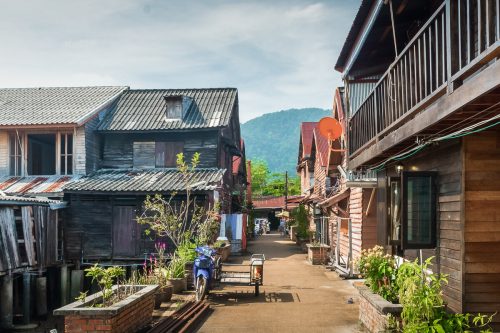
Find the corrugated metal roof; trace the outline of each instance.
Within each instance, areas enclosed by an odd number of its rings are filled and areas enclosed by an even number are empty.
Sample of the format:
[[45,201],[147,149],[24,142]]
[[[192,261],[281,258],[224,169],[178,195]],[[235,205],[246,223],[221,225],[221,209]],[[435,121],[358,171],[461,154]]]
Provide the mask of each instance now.
[[[229,124],[234,105],[238,103],[237,96],[237,88],[210,88],[208,89],[164,89],[142,90],[129,90],[123,93],[117,101],[112,109],[99,124],[98,131],[134,131],[157,130],[177,130],[207,128],[223,127]],[[192,98],[193,102],[182,120],[166,119],[166,105],[165,96],[183,96]]]
[[[254,198],[252,202],[254,209],[284,209],[285,205],[285,196],[265,196],[267,197]],[[299,205],[294,199],[300,198],[300,196],[288,196],[287,204],[288,208],[293,208]]]
[[[65,192],[93,191],[100,192],[160,192],[181,191],[185,190],[185,182],[182,175],[177,169],[171,168],[169,169],[157,168],[155,169],[108,169],[100,170],[88,176],[67,184],[64,188]],[[193,175],[193,179],[189,181],[192,185],[192,190],[213,190],[221,183],[225,170],[223,169],[210,168],[204,169],[195,169]]]
[[24,177],[8,176],[0,177],[0,190],[8,194],[44,195],[51,194],[62,193],[63,186],[72,181],[80,178],[81,176],[77,175],[69,176],[53,175],[55,176],[28,176]]
[[360,8],[359,8],[349,32],[347,36],[338,58],[334,68],[339,72],[343,72],[346,63],[351,53],[352,49],[358,38],[358,36],[364,25],[365,20],[370,12],[372,5],[377,2],[374,0],[361,0]]
[[21,196],[3,195],[0,194],[0,205],[10,204],[15,203],[38,204],[51,205],[61,205],[64,203],[63,201],[55,200],[50,199],[42,197],[25,197]]
[[314,138],[315,142],[314,144],[316,148],[316,158],[319,158],[320,164],[323,167],[327,167],[329,162],[328,160],[329,154],[329,150],[330,150],[328,141],[324,136],[319,133],[318,127],[314,128]]
[[110,102],[127,87],[119,86],[95,86],[93,87],[52,87],[30,88],[16,88],[0,89],[0,126],[28,125],[71,124],[80,123],[103,106]]
[[302,155],[300,158],[310,157],[311,153],[313,134],[313,130],[318,126],[318,122],[302,122],[301,125],[301,129],[302,151]]

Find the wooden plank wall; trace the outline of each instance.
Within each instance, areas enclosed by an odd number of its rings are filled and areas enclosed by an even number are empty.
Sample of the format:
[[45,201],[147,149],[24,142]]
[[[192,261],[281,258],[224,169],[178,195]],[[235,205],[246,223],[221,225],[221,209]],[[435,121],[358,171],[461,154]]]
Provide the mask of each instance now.
[[[420,154],[403,162],[405,170],[438,171],[438,201],[438,248],[430,250],[423,250],[424,259],[435,255],[433,271],[448,274],[448,285],[443,287],[444,298],[451,310],[462,313],[462,304],[463,280],[462,275],[463,271],[461,259],[463,255],[462,243],[463,233],[462,202],[461,198],[462,190],[462,152],[461,143],[459,139],[441,143],[438,147],[426,149]],[[409,250],[405,252],[405,257],[411,260],[417,257],[417,251]],[[388,170],[389,175],[396,176],[395,171]]]
[[[176,134],[171,133],[140,135],[110,134],[105,134],[104,139],[104,145],[102,166],[106,168],[132,168],[134,165],[134,142],[155,142],[184,141],[184,154],[189,161],[195,152],[200,152],[200,162],[199,167],[217,167],[217,142],[218,144],[217,132],[210,131],[208,132],[178,133]],[[154,160],[155,152],[153,147],[151,154]]]
[[[362,211],[363,217],[362,215],[361,246],[362,249],[368,249],[374,247],[377,243],[377,196],[376,189],[363,189],[362,204],[363,209]],[[372,198],[372,191],[375,191]],[[369,202],[371,197],[371,203]]]
[[9,174],[9,150],[8,137],[8,133],[5,131],[0,131],[0,176],[7,175]]
[[77,195],[72,195],[70,199],[72,209],[66,210],[65,227],[65,250],[66,258],[80,260],[82,253],[82,244],[84,258],[111,258],[112,252],[111,235],[112,237],[112,207],[108,197],[104,197],[100,200],[96,200],[92,197],[88,196],[82,196],[82,201]]
[[[487,313],[500,312],[500,125],[494,130],[480,133],[464,137],[465,173],[465,306],[465,311]],[[500,314],[495,316],[496,328],[500,330]]]
[[14,215],[14,211],[12,207],[2,207],[0,210],[0,272],[13,269],[21,266],[21,262],[18,249],[18,239]]
[[74,174],[81,175],[86,175],[86,148],[85,141],[86,139],[85,126],[81,126],[76,128],[74,132],[73,144],[73,148]]
[[[92,172],[98,170],[100,166],[100,137],[95,131],[100,121],[100,117],[97,116],[87,122],[84,126],[85,132],[85,150],[86,162],[85,166],[87,174]],[[101,114],[105,112],[107,111],[101,111]]]

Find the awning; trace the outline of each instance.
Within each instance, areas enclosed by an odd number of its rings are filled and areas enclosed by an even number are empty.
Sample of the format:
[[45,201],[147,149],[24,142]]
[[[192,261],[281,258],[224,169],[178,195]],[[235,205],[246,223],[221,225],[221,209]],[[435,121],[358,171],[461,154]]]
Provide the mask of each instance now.
[[345,188],[340,191],[334,195],[320,202],[319,201],[319,206],[325,207],[329,207],[346,198],[349,197],[350,193],[350,189],[349,188]]
[[32,205],[47,206],[52,210],[62,209],[67,207],[67,202],[58,200],[53,200],[43,197],[29,197],[17,196],[5,195],[0,192],[0,206],[28,206]]

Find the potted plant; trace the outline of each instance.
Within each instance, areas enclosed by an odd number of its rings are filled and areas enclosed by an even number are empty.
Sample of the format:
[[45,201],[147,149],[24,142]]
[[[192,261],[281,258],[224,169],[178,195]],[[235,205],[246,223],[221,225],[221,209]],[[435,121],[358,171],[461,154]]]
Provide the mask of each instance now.
[[173,288],[173,293],[177,294],[187,289],[187,283],[185,275],[185,262],[178,257],[175,254],[165,270],[163,272],[168,282]]
[[[87,292],[83,292],[77,299],[77,301],[55,310],[53,315],[60,315],[65,316],[65,332],[90,332],[95,331],[97,325],[106,326],[106,329],[112,331],[121,331],[134,332],[140,329],[149,323],[151,319],[154,305],[154,298],[158,285],[135,285],[123,284],[122,280],[125,274],[125,270],[121,267],[117,266],[104,268],[97,264],[85,270],[86,276],[91,278],[92,283],[96,283],[100,291],[87,297]],[[128,320],[131,316],[135,320]]]

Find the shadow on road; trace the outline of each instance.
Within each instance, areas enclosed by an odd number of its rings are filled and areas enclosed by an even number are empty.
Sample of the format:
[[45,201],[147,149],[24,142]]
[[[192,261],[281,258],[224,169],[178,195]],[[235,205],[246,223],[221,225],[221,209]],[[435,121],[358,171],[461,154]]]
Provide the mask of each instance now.
[[272,292],[268,293],[264,292],[256,297],[252,291],[239,291],[235,292],[230,292],[224,293],[212,292],[209,297],[210,301],[213,306],[235,306],[254,303],[275,303],[282,302],[280,303],[296,302],[300,302],[300,299],[296,293],[280,292]]

